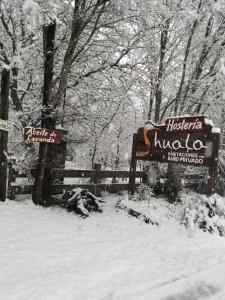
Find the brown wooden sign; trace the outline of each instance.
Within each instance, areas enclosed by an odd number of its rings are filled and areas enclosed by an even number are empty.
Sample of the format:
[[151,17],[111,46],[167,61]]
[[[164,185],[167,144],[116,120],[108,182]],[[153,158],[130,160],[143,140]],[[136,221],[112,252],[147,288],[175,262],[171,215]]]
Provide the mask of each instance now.
[[27,142],[31,141],[36,142],[45,143],[60,144],[62,139],[61,132],[60,130],[47,129],[43,128],[37,128],[28,127],[24,128],[24,140]]
[[189,117],[175,117],[166,119],[165,124],[156,125],[150,129],[146,127],[139,128],[137,133],[134,137],[132,154],[131,171],[136,168],[136,160],[155,161],[167,163],[177,163],[196,166],[206,166],[210,168],[210,176],[213,174],[212,170],[216,169],[219,145],[219,141],[220,135],[213,125],[212,121],[203,116],[193,116]]
[[203,116],[198,116],[194,117],[170,118],[166,120],[165,125],[160,125],[151,130],[147,130],[143,127],[138,129],[136,153],[136,159],[164,162],[171,162],[199,166],[210,166],[216,154],[213,150],[212,134],[212,126],[207,122]]

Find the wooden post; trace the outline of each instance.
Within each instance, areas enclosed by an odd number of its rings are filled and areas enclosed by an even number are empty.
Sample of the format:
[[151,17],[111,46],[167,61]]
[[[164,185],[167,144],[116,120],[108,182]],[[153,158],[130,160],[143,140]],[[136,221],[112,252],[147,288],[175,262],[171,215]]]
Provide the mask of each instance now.
[[[98,179],[97,172],[92,180],[92,182],[96,184],[99,183],[100,183],[101,180],[99,178]],[[95,163],[94,166],[94,170],[97,171],[101,171],[101,164],[99,163]]]
[[207,185],[207,196],[208,196],[212,195],[215,191],[215,184],[217,176],[218,170],[218,157],[220,138],[220,134],[218,133],[213,133],[212,136],[213,150],[212,157],[213,155],[213,160],[210,165],[209,167]]
[[[4,201],[6,200],[7,192],[7,154],[8,132],[6,131],[0,130],[0,201]],[[9,85],[10,71],[5,69],[2,69],[1,85],[0,106],[0,119],[4,120],[8,120],[9,98]]]
[[144,174],[142,175],[141,179],[141,183],[145,185],[149,184],[148,183],[148,179],[149,165],[148,168],[143,169]]
[[[66,156],[67,138],[67,131],[65,130],[59,130],[61,131],[62,139],[60,144],[51,144],[51,148],[49,150],[48,157],[50,154],[48,161],[51,161],[51,167],[55,169],[65,169]],[[52,171],[51,174],[52,179],[51,183],[54,184],[63,184],[64,180],[64,177],[62,177],[54,178],[52,175]],[[53,161],[52,159],[53,157]]]
[[[44,54],[44,76],[43,99],[43,105],[44,109],[42,113],[42,124],[41,124],[43,128],[51,129],[55,129],[55,121],[52,115],[53,111],[51,107],[52,99],[53,72],[54,58],[55,37],[56,27],[56,22],[54,21],[53,23],[43,27]],[[52,160],[54,159],[50,154],[52,145],[48,145],[47,143],[40,143],[39,152],[39,159],[37,169],[32,197],[34,203],[39,204],[44,206],[48,206],[51,204],[52,180],[52,171],[51,173],[52,165]]]
[[130,165],[129,182],[128,188],[128,192],[130,195],[134,195],[135,189],[135,185],[136,167],[137,163],[136,154],[137,138],[137,134],[134,134],[133,136],[132,153],[131,161]]
[[8,175],[8,191],[7,195],[10,200],[15,200],[16,196],[15,193],[15,189],[12,188],[12,184],[15,184],[16,180],[16,172],[13,167],[13,165],[15,162],[15,160],[11,160],[9,164],[8,163],[9,168]]

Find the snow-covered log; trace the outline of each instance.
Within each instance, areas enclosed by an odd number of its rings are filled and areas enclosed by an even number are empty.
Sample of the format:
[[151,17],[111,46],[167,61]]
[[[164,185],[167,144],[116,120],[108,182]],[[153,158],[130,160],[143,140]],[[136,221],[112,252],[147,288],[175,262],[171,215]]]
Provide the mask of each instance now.
[[93,211],[98,212],[102,212],[102,210],[100,206],[99,201],[94,195],[87,190],[85,189],[77,188],[70,191],[66,191],[62,196],[63,205],[69,212],[73,211],[78,214],[84,217],[88,217],[90,212]]

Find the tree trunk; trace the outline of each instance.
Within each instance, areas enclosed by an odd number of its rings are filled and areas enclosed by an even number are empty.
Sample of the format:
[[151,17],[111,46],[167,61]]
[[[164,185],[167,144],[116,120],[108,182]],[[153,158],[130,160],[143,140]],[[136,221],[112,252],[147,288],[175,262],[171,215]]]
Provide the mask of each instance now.
[[[0,201],[5,201],[7,194],[7,150],[8,136],[8,132],[6,131],[0,130]],[[8,120],[9,97],[9,85],[10,71],[3,68],[2,73],[1,83],[0,108],[0,119],[4,120]]]
[[182,168],[178,163],[177,165],[175,164],[170,163],[168,164],[167,175],[167,183],[166,192],[168,199],[170,203],[173,203],[180,200],[179,195],[182,188],[182,184],[183,172]]
[[151,120],[152,116],[153,103],[154,99],[154,95],[153,91],[154,87],[153,82],[153,78],[151,78],[151,88],[150,93],[149,106],[148,113],[147,117],[148,115],[148,120]]
[[12,102],[14,107],[16,111],[22,111],[22,104],[20,99],[18,95],[18,83],[17,79],[18,75],[18,68],[14,67],[13,67],[11,71],[12,73],[12,77],[10,87]]
[[[43,103],[42,120],[41,124],[42,128],[55,129],[55,120],[52,115],[54,112],[51,107],[52,101],[53,69],[54,59],[55,33],[56,31],[56,22],[54,22],[48,26],[44,26],[43,31],[44,57],[44,76],[43,99]],[[53,164],[54,155],[52,155],[52,149],[55,145],[44,143],[40,143],[39,152],[39,157],[36,174],[34,188],[32,198],[34,203],[39,205],[48,206],[51,204],[52,188],[52,173],[51,171]]]
[[170,19],[166,19],[164,27],[161,33],[160,46],[160,58],[158,74],[157,79],[155,97],[155,122],[158,122],[160,118],[160,114],[162,99],[163,94],[162,89],[162,84],[165,68],[165,60],[166,48],[168,40],[168,35],[170,23]]

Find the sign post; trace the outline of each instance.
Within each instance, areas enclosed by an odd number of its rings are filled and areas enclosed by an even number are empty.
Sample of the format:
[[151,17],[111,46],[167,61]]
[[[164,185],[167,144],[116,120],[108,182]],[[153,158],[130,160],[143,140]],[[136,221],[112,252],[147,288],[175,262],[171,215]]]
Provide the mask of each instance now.
[[[213,127],[213,123],[204,116],[187,116],[183,117],[175,117],[166,119],[165,124],[156,125],[149,130],[146,126],[138,129],[138,133],[133,136],[137,141],[135,147],[133,142],[132,157],[131,161],[141,160],[146,161],[155,161],[163,163],[176,163],[201,167],[202,166],[208,167],[209,171],[207,186],[207,195],[213,194],[215,179],[217,172],[217,164],[219,144],[220,135],[218,129]],[[129,187],[129,193],[134,194],[134,184],[132,175],[136,170],[136,164],[131,165]]]
[[134,195],[135,189],[135,181],[136,175],[135,177],[136,171],[136,167],[137,161],[136,156],[137,138],[137,134],[134,134],[133,136],[133,140],[132,153],[130,165],[129,182],[128,190],[131,195]]
[[1,84],[0,105],[0,201],[5,201],[7,194],[7,156],[8,130],[8,121],[7,123],[8,118],[9,98],[9,80],[10,74],[9,70],[3,69],[2,70]]
[[214,160],[213,158],[209,167],[207,185],[207,195],[209,196],[214,193],[214,188],[217,175],[218,159],[219,146],[220,138],[220,134],[218,133],[213,133],[212,139],[213,143],[213,154]]

